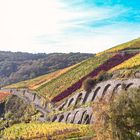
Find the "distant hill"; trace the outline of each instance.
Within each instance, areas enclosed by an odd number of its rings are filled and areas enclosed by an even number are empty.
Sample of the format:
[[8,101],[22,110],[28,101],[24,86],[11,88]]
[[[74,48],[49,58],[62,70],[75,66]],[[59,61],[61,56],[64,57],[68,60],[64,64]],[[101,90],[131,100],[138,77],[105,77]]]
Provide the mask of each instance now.
[[62,69],[64,68],[80,62],[84,60],[89,58],[89,57],[93,56],[93,54],[79,53],[71,53],[67,54],[63,53],[53,53],[49,54],[41,53],[36,54],[17,52],[8,52],[0,51],[0,85],[1,87],[6,85],[29,79],[45,74],[56,71],[57,70]]

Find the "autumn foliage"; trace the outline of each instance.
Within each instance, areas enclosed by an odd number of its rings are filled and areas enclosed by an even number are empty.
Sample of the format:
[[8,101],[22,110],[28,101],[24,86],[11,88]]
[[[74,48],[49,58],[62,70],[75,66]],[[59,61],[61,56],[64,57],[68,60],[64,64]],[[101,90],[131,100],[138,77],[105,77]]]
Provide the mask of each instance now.
[[102,102],[95,103],[93,104],[94,116],[94,121],[93,130],[96,132],[97,140],[139,140],[140,138],[140,134],[139,136],[140,130],[140,101],[139,103],[140,97],[140,90],[138,89],[131,89],[133,90],[125,91],[124,89],[124,91],[109,102],[106,100],[102,100]]
[[9,92],[0,92],[0,102],[3,102],[7,96],[11,95],[10,94]]

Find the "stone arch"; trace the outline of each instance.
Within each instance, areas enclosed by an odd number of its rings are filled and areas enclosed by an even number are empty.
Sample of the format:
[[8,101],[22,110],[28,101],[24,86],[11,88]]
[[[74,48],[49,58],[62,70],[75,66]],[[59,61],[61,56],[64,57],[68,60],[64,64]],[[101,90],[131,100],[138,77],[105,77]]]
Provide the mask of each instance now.
[[140,78],[140,71],[136,71],[134,75],[136,79],[137,78]]
[[26,90],[23,90],[23,96],[25,96]]
[[42,111],[40,117],[44,117],[45,115]]
[[72,123],[74,123],[75,118],[77,114],[78,112],[79,114],[79,111],[75,111],[77,112],[75,113],[73,118],[71,122]]
[[91,115],[87,114],[84,120],[84,124],[90,124],[92,116],[92,113]]
[[66,122],[67,122],[69,117],[71,114],[72,113],[68,113],[67,117],[66,118]]
[[114,87],[113,92],[117,92],[115,91],[117,90],[120,85],[121,87],[121,83],[119,83]]
[[117,89],[123,84],[119,83],[114,87],[114,88],[112,92],[111,99],[117,91]]
[[80,93],[77,98],[75,103],[75,107],[82,99],[82,93]]
[[33,98],[33,102],[35,100],[36,96],[34,93]]
[[10,92],[11,93],[14,91],[11,89]]
[[89,114],[86,114],[86,115],[84,119],[84,124],[88,124],[89,120]]
[[90,93],[88,91],[85,95],[85,96],[83,100],[82,104],[86,104],[84,103],[86,102],[88,97],[89,97]]
[[55,115],[52,120],[52,122],[56,121],[57,117],[56,115]]
[[66,100],[63,105],[58,109],[61,110],[62,110],[67,103],[68,100]]
[[102,87],[97,87],[95,91],[94,92],[93,96],[91,100],[92,102],[94,100],[98,92],[101,88]]
[[111,84],[107,84],[104,89],[100,100],[102,100],[110,86],[111,86]]
[[69,102],[67,107],[69,107],[74,100],[74,98],[71,98]]
[[78,124],[81,124],[85,114],[87,113],[87,110],[85,110],[82,114],[81,118],[78,122]]
[[129,83],[125,88],[125,90],[129,90],[127,89],[129,88],[135,83]]
[[64,119],[64,115],[61,115],[59,119],[59,123],[60,122]]

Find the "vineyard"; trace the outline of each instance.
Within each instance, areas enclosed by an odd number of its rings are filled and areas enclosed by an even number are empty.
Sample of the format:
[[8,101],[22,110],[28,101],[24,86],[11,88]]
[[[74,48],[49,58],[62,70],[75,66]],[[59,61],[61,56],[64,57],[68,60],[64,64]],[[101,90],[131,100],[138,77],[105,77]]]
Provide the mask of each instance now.
[[36,78],[24,81],[14,84],[7,86],[5,87],[8,88],[27,88],[33,90],[34,90],[41,86],[42,85],[46,84],[46,83],[55,78],[56,78],[62,74],[65,73],[72,68],[76,66],[77,65],[72,65],[74,66],[71,66],[67,68],[65,68],[61,70],[56,71],[52,73],[40,76]]
[[77,65],[67,72],[52,80],[45,84],[41,86],[37,89],[37,92],[43,96],[48,96],[48,94],[50,99],[51,99],[71,86],[85,76],[95,69],[100,65],[104,63],[106,61],[114,55],[111,54],[105,54],[99,57],[98,56],[94,57],[91,58]]
[[100,55],[104,53],[114,52],[118,52],[124,50],[132,50],[130,49],[134,50],[135,49],[140,51],[140,38],[133,40],[129,42],[116,46],[103,52],[96,54],[99,55]]
[[138,54],[137,55],[133,57],[121,64],[111,69],[110,72],[117,71],[115,70],[127,69],[136,68],[140,66],[140,53]]
[[[94,73],[93,71],[103,64],[108,60],[114,56],[116,52],[123,50],[134,49],[132,50],[139,49],[140,47],[140,39],[136,39],[136,40],[131,41],[117,46],[110,49],[101,53],[100,53],[93,57],[76,65],[58,71],[45,75],[29,80],[21,82],[6,87],[9,88],[28,88],[28,89],[37,91],[38,94],[48,99],[48,98],[51,100],[57,96],[63,96],[58,94],[60,94],[66,93],[64,94],[70,94],[80,88],[81,86],[82,81],[89,76],[94,77],[89,73]],[[137,56],[119,65],[112,68],[112,71],[120,69],[125,68],[135,67],[139,65],[139,60],[138,62],[139,56],[138,54]],[[107,52],[115,52],[114,54]],[[104,70],[104,68],[101,69]]]
[[120,54],[118,54],[109,59],[104,63],[97,68],[95,69],[90,73],[84,77],[83,77],[77,82],[70,87],[66,90],[61,93],[57,96],[52,99],[52,102],[57,102],[63,99],[77,90],[82,86],[83,81],[89,77],[93,77],[97,76],[100,72],[104,71],[108,71],[109,70],[115,66],[122,63],[123,62],[128,59],[134,56],[136,54],[126,54],[125,56]]
[[[53,109],[46,115],[53,115],[51,116],[53,119],[53,116],[66,111],[71,111],[75,109],[75,105],[70,106],[62,109],[63,110],[57,110],[58,105],[61,105],[61,103],[67,103],[67,99],[71,96],[77,94],[81,89],[83,83],[86,79],[90,77],[92,78],[97,77],[102,73],[110,72],[112,78],[115,74],[113,73],[118,72],[120,75],[120,71],[124,71],[125,74],[127,74],[127,70],[138,69],[140,68],[140,53],[137,52],[140,48],[140,38],[132,41],[118,46],[98,54],[97,55],[86,60],[82,62],[67,68],[45,75],[29,80],[17,83],[6,87],[7,88],[23,88],[28,88],[29,90],[36,91],[37,94],[46,98],[47,99],[49,98],[51,102],[49,108],[49,109]],[[94,137],[95,135],[93,130],[90,125],[69,124],[61,123],[53,122],[55,123],[43,122],[35,122],[37,117],[43,116],[45,114],[40,114],[39,110],[35,110],[35,113],[32,115],[33,119],[31,120],[29,115],[28,115],[26,110],[29,110],[29,113],[33,113],[32,109],[29,105],[29,109],[21,101],[18,105],[18,97],[16,101],[14,96],[9,104],[10,112],[13,106],[15,112],[15,116],[18,114],[22,121],[18,122],[17,116],[16,124],[9,125],[8,128],[3,128],[0,134],[4,139],[9,140],[27,139],[28,140],[37,139],[56,140],[79,139],[85,137]],[[4,100],[10,93],[4,92],[0,92],[0,102],[3,102]],[[82,108],[83,106],[87,107],[92,103],[88,103],[76,107],[76,109]],[[83,121],[89,114],[84,114],[87,110],[81,113]],[[80,119],[80,115],[77,117],[78,111],[71,115],[75,118]],[[130,50],[134,53],[123,53],[123,50]],[[34,99],[37,103],[41,101],[34,97]],[[23,111],[19,108],[24,107]],[[55,106],[51,106],[51,103],[55,105]],[[43,121],[47,121],[46,117]],[[61,118],[57,118],[59,122]],[[69,115],[66,117],[68,119]],[[21,91],[26,89],[22,89]],[[16,110],[15,108],[15,104],[16,106]],[[112,52],[114,53],[107,53]],[[78,96],[77,99],[78,101]],[[62,117],[64,116],[59,116]],[[29,116],[29,120],[28,117]]]
[[38,139],[36,138],[40,139],[51,140],[49,139],[65,140],[69,138],[76,138],[88,136],[93,136],[93,132],[89,125],[80,125],[74,124],[56,123],[33,123],[27,124],[21,123],[23,124],[18,124],[4,130],[3,134],[3,138],[9,140],[20,139],[24,140],[25,139],[27,140]]

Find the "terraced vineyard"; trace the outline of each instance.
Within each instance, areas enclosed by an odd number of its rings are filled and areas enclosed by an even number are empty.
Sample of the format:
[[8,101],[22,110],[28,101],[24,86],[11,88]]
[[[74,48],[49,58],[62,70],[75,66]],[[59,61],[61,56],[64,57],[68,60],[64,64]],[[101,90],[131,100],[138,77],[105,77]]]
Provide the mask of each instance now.
[[[118,46],[108,50],[80,63],[71,67],[66,68],[61,70],[26,81],[21,82],[13,85],[8,86],[5,88],[27,88],[34,91],[38,94],[48,99],[49,96],[50,102],[50,107],[52,102],[55,103],[56,107],[52,106],[53,108],[49,113],[55,113],[59,115],[57,119],[63,122],[62,118],[67,120],[70,114],[67,111],[67,117],[62,114],[58,114],[57,110],[59,106],[57,106],[60,102],[64,103],[61,107],[67,103],[67,98],[74,94],[75,95],[81,88],[83,81],[89,77],[97,77],[100,72],[104,71],[115,72],[113,71],[123,70],[125,71],[129,69],[135,69],[140,68],[140,55],[139,51],[140,47],[140,39],[137,39],[130,42]],[[15,125],[11,127],[5,129],[1,134],[4,139],[14,140],[19,139],[48,139],[46,140],[55,139],[66,140],[71,138],[76,139],[80,139],[80,137],[87,137],[94,136],[94,133],[92,129],[89,125],[80,125],[60,123],[47,123],[31,122],[27,124],[23,123]],[[93,113],[88,110],[84,110],[81,104],[81,113],[80,109],[73,114],[71,114],[74,118],[82,116],[81,120],[82,119],[88,118],[88,113]],[[2,93],[0,96],[2,102],[6,96],[7,97],[9,93]],[[73,104],[70,109],[75,109]],[[18,91],[20,92],[27,89],[23,89]],[[88,108],[88,104],[84,104],[84,105]],[[78,93],[75,97],[77,96],[77,103],[78,99]],[[65,110],[60,111],[65,113]],[[40,103],[39,99],[36,101]],[[91,118],[93,114],[91,114],[90,117]],[[75,123],[79,123],[79,120]],[[126,53],[123,52],[125,49]],[[27,94],[27,93],[23,95],[25,96]],[[16,91],[17,89],[13,89]],[[83,94],[87,92],[83,92]],[[80,114],[77,116],[75,115]],[[65,108],[68,109],[70,108]]]
[[[94,72],[93,71],[108,60],[112,57],[118,52],[124,50],[129,51],[127,50],[131,50],[134,54],[136,52],[134,51],[139,51],[140,47],[140,39],[136,39],[127,43],[122,44],[108,50],[100,54],[100,53],[94,57],[78,65],[66,73],[62,74],[62,75],[39,87],[37,90],[39,94],[44,95],[44,93],[48,95],[50,99],[54,99],[52,101],[60,100],[63,98],[62,95],[65,96],[63,93],[68,94],[66,95],[73,93],[71,92],[75,92],[81,85],[81,82],[79,87],[78,84],[77,84],[77,88],[74,89],[76,83],[80,83],[79,82],[84,80],[85,78],[82,77],[92,76],[88,73]],[[118,62],[114,65],[111,66],[113,67],[119,64],[120,63]],[[130,58],[128,57],[129,58],[126,57],[124,61],[126,60]],[[112,53],[107,53],[109,52],[114,52]],[[107,69],[109,70],[111,67]],[[59,95],[59,100],[58,98]],[[113,59],[112,61],[114,61]],[[123,61],[122,62],[119,62],[122,63]],[[83,80],[81,79],[83,78]]]
[[140,66],[140,53],[138,54],[137,55],[133,57],[121,64],[112,68],[110,71],[111,72],[118,70],[125,69],[130,69],[135,68],[135,69]]
[[132,54],[128,54],[122,55],[123,54],[118,54],[109,59],[104,63],[84,77],[83,77],[77,82],[67,89],[54,98],[53,97],[52,102],[57,102],[63,99],[77,90],[82,86],[83,81],[89,77],[94,77],[98,75],[101,71],[107,71],[114,67],[115,66],[122,63],[123,62],[128,59],[134,56],[135,55],[137,54],[133,53]]
[[[108,65],[108,63],[104,63],[118,53],[120,51],[126,50],[126,51],[130,50],[134,53],[136,52],[134,51],[139,51],[140,47],[140,39],[135,39],[137,40],[130,41],[130,42],[119,45],[101,53],[100,53],[93,57],[89,59],[71,67],[46,75],[30,80],[18,83],[7,87],[8,88],[22,88],[26,87],[32,90],[35,90],[37,93],[38,94],[48,99],[48,98],[53,101],[61,100],[63,98],[62,95],[62,93],[65,98],[66,94],[68,95],[80,88],[81,84],[85,78],[90,77],[88,76],[92,77],[94,76],[90,73],[94,73],[93,71],[103,64],[106,65]],[[139,64],[139,60],[138,62],[139,56],[138,54],[137,56],[123,63],[121,62],[116,62],[116,64],[111,66],[111,67],[106,70],[108,70],[111,68],[116,67],[112,70],[118,69],[121,69],[121,67],[125,67],[127,68],[140,65]],[[136,64],[130,64],[132,63],[136,60],[133,59],[137,59],[135,63]],[[98,72],[102,70],[104,70],[104,68],[101,68]],[[124,61],[128,59],[126,57]],[[112,53],[107,53],[109,52],[114,52]],[[122,65],[119,64],[122,63]],[[116,66],[117,64],[118,66],[118,67]],[[59,99],[58,97],[59,95]]]
[[45,84],[41,86],[37,89],[37,92],[43,96],[48,96],[48,94],[50,99],[51,99],[71,86],[85,76],[102,64],[114,55],[112,54],[105,54],[99,57],[98,56],[94,57],[91,58],[79,64],[71,69],[67,72],[52,80]]
[[119,51],[126,50],[133,50],[133,51],[135,50],[138,51],[136,50],[140,51],[140,38],[133,40],[128,42],[114,47],[105,51],[98,54],[96,55],[100,55],[104,53],[114,52],[114,53]]
[[17,139],[38,139],[36,138],[40,139],[51,140],[49,139],[65,140],[69,138],[76,138],[88,136],[93,136],[93,132],[89,125],[84,125],[69,124],[61,123],[36,123],[24,124],[25,123],[21,124],[15,125],[10,128],[4,130],[4,133],[3,138],[6,139],[10,140]]
[[67,68],[65,68],[61,70],[59,70],[55,72],[49,74],[43,75],[33,79],[24,81],[14,84],[4,87],[6,88],[27,88],[31,90],[34,90],[40,87],[40,86],[45,84],[55,78],[56,78],[62,74],[65,73],[77,65],[74,65]]

